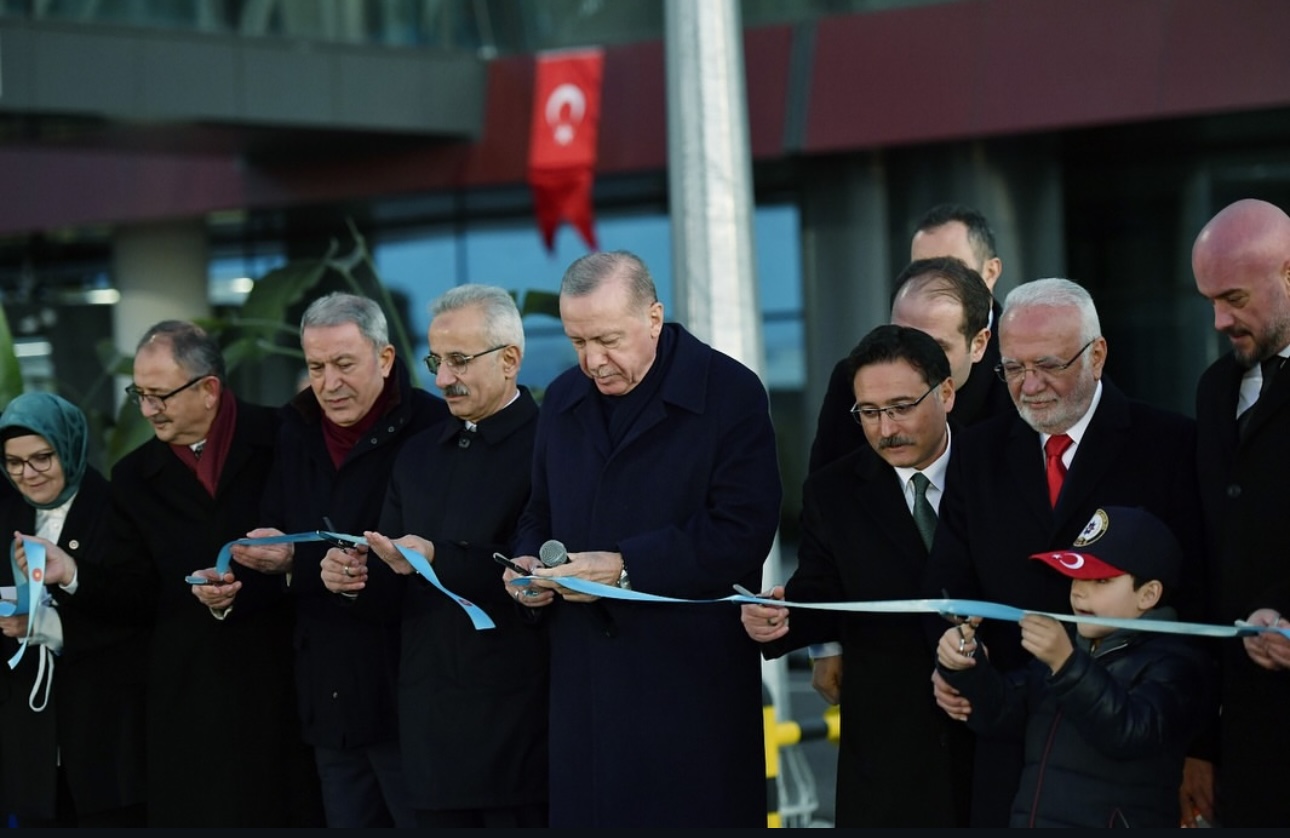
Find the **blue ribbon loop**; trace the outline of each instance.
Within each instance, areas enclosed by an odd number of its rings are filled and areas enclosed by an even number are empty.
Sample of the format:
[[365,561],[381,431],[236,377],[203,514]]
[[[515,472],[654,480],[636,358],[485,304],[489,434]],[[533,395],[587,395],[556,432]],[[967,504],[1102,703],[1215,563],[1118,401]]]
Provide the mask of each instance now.
[[35,624],[35,611],[41,606],[46,560],[46,551],[43,545],[31,539],[24,539],[24,544],[29,574],[23,574],[16,560],[16,538],[10,545],[11,567],[16,589],[16,602],[0,601],[0,617],[28,615],[26,635],[20,640],[18,650],[8,661],[8,665],[11,670],[16,668],[22,659]]
[[[347,540],[357,545],[370,546],[364,538],[347,534],[322,531],[238,539],[221,546],[214,569],[221,576],[229,571],[232,560],[232,547],[238,545],[259,545],[321,541],[330,538]],[[419,553],[401,545],[395,544],[400,553],[425,580],[438,589],[465,611],[477,630],[493,629],[496,625],[484,610],[465,598],[453,593],[441,583],[430,563]]]
[[692,600],[653,595],[634,590],[626,590],[569,576],[555,577],[522,577],[511,581],[512,585],[525,586],[534,578],[549,579],[572,591],[592,596],[629,601],[660,603],[705,603],[726,602],[780,606],[792,608],[874,613],[929,613],[944,616],[973,617],[1015,622],[1027,614],[1036,614],[1064,622],[1100,625],[1133,630],[1211,637],[1243,637],[1265,632],[1277,632],[1290,639],[1290,628],[1255,626],[1239,621],[1233,627],[1189,622],[1099,617],[1026,610],[993,602],[964,599],[919,599],[875,601],[815,602],[796,602],[737,594],[720,598]]

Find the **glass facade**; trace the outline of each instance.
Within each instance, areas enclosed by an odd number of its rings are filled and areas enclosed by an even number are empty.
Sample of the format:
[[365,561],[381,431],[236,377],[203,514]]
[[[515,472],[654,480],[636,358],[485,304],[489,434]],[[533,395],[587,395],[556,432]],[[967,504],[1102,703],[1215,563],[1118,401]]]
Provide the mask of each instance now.
[[[386,287],[404,300],[416,357],[425,355],[430,302],[450,287],[469,282],[500,286],[513,292],[519,300],[531,289],[556,293],[565,267],[587,251],[571,227],[561,227],[552,252],[547,252],[531,218],[473,224],[461,232],[444,226],[405,231],[377,242],[373,249],[378,271]],[[767,360],[767,384],[772,389],[799,390],[806,376],[801,355],[802,312],[797,210],[792,205],[759,206],[755,214],[759,287]],[[599,216],[596,227],[602,250],[628,249],[642,258],[651,269],[665,313],[674,313],[670,222],[664,212],[625,211]],[[519,381],[535,389],[541,390],[555,375],[576,363],[576,357],[557,320],[547,315],[529,315],[525,321],[527,352]]]
[[[489,57],[597,44],[606,45],[655,40],[662,38],[664,6],[662,0],[385,0],[112,0],[1,0],[0,16],[72,24],[183,30],[255,38],[274,38],[403,47],[426,47],[472,51]],[[829,15],[869,12],[962,0],[740,0],[741,15],[746,27],[790,23]]]

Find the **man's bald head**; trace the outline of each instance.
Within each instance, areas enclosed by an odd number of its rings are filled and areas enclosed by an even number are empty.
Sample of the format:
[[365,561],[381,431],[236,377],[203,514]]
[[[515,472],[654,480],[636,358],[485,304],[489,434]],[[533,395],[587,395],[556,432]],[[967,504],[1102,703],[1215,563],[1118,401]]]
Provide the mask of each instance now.
[[1290,216],[1273,204],[1253,199],[1244,199],[1227,206],[1204,226],[1193,245],[1192,266],[1198,290],[1214,305],[1216,330],[1228,336],[1237,360],[1247,367],[1274,354],[1290,343]]

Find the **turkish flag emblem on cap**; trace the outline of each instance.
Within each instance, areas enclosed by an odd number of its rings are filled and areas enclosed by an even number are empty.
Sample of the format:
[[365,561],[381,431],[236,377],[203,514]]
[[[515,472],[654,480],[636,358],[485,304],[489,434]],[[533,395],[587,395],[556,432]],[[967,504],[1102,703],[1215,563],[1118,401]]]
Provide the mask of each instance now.
[[594,216],[591,196],[597,153],[603,54],[598,48],[541,55],[537,57],[534,105],[531,123],[528,171],[538,225],[548,250],[553,249],[555,232],[562,221],[570,222],[592,250],[598,249],[594,228]]

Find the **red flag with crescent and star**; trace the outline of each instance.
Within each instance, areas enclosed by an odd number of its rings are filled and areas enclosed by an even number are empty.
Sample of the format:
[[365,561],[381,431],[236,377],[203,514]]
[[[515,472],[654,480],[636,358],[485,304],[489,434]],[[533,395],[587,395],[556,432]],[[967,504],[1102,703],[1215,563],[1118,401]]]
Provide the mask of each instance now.
[[597,48],[539,55],[536,60],[536,82],[530,137],[528,176],[534,199],[537,222],[547,249],[553,249],[555,233],[562,220],[571,223],[592,251],[598,249],[594,226],[592,191],[597,153],[598,128],[603,61],[603,52]]

